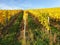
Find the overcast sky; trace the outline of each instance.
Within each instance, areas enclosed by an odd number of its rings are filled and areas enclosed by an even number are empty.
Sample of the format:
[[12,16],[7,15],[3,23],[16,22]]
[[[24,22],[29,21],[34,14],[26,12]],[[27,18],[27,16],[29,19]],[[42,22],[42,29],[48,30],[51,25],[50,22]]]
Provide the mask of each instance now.
[[56,7],[60,7],[60,0],[0,0],[0,9],[25,9],[38,8],[49,8]]

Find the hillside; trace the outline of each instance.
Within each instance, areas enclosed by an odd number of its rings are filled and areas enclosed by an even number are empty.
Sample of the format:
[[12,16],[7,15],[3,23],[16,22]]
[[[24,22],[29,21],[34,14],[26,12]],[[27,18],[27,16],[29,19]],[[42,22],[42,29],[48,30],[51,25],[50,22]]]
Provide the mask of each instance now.
[[28,10],[28,11],[37,16],[42,13],[49,14],[48,16],[54,19],[59,20],[60,18],[60,8],[47,8],[43,9],[36,9]]
[[45,9],[36,9],[22,10],[0,10],[0,45],[60,45],[60,8],[47,8]]

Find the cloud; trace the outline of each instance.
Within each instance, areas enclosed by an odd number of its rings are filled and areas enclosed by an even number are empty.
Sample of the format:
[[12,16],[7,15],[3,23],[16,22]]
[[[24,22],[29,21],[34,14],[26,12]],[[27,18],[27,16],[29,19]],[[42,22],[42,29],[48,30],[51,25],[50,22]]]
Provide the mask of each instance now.
[[[47,0],[49,1],[45,0],[9,0],[11,1],[7,0],[1,0],[0,3],[0,9],[25,9],[38,8],[44,8],[55,7],[59,7],[60,5],[60,0]],[[45,1],[46,1],[46,2],[45,3]]]
[[0,9],[21,9],[21,8],[14,6],[10,6],[4,3],[0,3]]
[[10,9],[12,7],[9,7],[9,6],[2,3],[0,3],[0,8],[3,9]]
[[[3,9],[23,9],[32,8],[33,6],[31,2],[32,1],[28,1],[24,0],[26,1],[21,0],[19,4],[19,1],[13,0],[9,1],[11,2],[6,1],[2,1],[0,4],[0,8]],[[22,2],[22,3],[21,4],[21,2]]]

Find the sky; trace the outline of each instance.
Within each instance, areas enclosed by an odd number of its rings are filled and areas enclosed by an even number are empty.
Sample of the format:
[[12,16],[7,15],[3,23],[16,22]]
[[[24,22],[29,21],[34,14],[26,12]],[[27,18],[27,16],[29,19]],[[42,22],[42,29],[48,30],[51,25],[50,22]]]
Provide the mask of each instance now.
[[51,8],[56,7],[60,7],[60,0],[0,0],[0,9],[28,9],[41,8]]

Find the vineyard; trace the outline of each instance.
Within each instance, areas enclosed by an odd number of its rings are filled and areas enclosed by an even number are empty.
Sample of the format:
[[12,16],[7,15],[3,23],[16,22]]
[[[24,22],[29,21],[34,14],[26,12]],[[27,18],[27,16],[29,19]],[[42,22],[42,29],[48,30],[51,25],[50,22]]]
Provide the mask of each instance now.
[[23,10],[0,10],[0,45],[60,45],[60,8],[47,8],[45,9],[37,9]]

